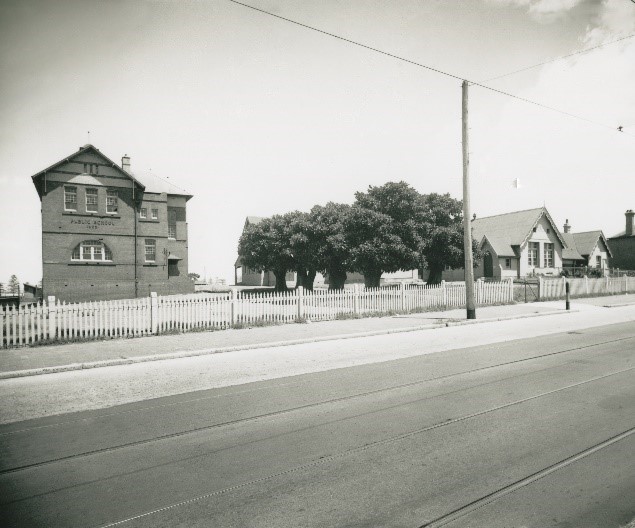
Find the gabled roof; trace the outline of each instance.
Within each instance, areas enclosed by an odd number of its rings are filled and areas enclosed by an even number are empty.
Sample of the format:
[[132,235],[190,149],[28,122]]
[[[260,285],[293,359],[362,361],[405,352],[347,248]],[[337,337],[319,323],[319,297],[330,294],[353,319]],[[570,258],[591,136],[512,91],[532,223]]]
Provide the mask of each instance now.
[[[576,249],[579,254],[584,257],[587,257],[592,254],[601,239],[607,249],[608,256],[612,256],[606,239],[601,230],[592,231],[579,233],[564,233],[563,236],[569,247]],[[563,253],[563,258],[571,258],[566,256]]]
[[498,256],[509,257],[519,256],[513,248],[521,249],[532,234],[533,229],[544,215],[550,223],[552,228],[562,245],[566,247],[566,243],[546,209],[542,207],[538,208],[502,214],[488,217],[477,218],[472,221],[472,229],[473,239],[481,243],[485,237]]
[[127,177],[133,180],[143,191],[146,187],[132,175],[124,170],[117,164],[102,153],[97,148],[90,144],[87,144],[79,148],[79,150],[69,155],[43,170],[32,176],[32,179],[37,186],[37,180],[47,172],[53,171],[57,167],[62,164],[70,161],[78,155],[86,152],[91,151],[97,154],[101,157],[114,168]]

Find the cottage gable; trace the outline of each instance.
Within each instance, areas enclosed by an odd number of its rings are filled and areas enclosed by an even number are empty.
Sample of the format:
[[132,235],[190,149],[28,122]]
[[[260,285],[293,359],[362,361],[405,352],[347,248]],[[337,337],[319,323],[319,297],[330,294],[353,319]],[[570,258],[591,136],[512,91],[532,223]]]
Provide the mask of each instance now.
[[[555,238],[559,243],[561,247],[566,247],[566,243],[546,209],[542,207],[533,209],[474,219],[472,223],[472,229],[473,239],[482,244],[485,237],[489,245],[499,257],[518,257],[529,241],[540,238],[545,241]],[[553,237],[547,236],[553,234]]]

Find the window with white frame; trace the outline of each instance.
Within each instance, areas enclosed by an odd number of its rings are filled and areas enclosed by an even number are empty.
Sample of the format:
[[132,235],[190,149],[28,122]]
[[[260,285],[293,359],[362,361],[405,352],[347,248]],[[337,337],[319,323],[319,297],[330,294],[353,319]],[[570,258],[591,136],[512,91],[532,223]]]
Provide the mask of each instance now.
[[147,218],[147,208],[143,207],[139,209],[141,210],[140,211],[139,214],[140,218],[145,219]]
[[506,269],[511,269],[512,265],[511,266],[512,259],[510,258],[505,258],[505,265]]
[[152,239],[145,239],[145,262],[156,262],[156,240]]
[[64,207],[66,211],[77,211],[77,187],[73,186],[64,186]]
[[112,261],[112,254],[109,248],[100,240],[86,240],[78,244],[73,250],[71,260],[88,261]]
[[596,267],[598,268],[602,268],[602,257],[601,255],[597,255],[596,258]]
[[158,209],[156,208],[152,208],[151,211],[151,218],[155,220],[159,219],[158,218]]
[[528,265],[531,267],[537,267],[538,265],[539,247],[539,243],[535,242],[529,242],[528,247]]
[[118,195],[117,190],[107,190],[107,213],[118,213]]
[[86,212],[98,212],[98,189],[94,188],[86,188],[85,192],[86,198]]
[[544,243],[544,268],[552,268],[554,265],[554,243]]

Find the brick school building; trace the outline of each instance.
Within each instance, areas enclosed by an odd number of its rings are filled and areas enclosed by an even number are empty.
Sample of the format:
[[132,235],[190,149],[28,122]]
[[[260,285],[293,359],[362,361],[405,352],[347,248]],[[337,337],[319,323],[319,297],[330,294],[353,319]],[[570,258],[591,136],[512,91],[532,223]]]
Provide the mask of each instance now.
[[31,177],[41,200],[42,234],[43,295],[70,302],[134,298],[148,296],[153,290],[160,295],[190,293],[194,291],[194,284],[188,277],[187,203],[191,195],[168,182],[148,173],[132,173],[129,158],[125,155],[120,166],[89,144]]

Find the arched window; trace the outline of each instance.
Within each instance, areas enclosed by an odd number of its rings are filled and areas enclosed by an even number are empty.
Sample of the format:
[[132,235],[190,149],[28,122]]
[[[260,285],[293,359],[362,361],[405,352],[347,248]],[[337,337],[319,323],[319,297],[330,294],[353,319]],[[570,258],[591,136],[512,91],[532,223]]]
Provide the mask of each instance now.
[[112,254],[109,248],[100,240],[85,240],[75,247],[72,253],[72,260],[91,261],[112,261]]

